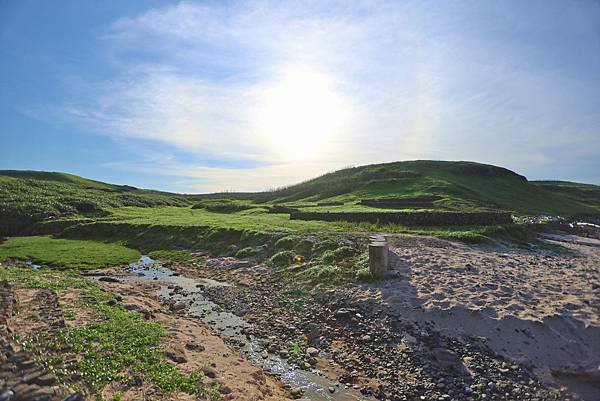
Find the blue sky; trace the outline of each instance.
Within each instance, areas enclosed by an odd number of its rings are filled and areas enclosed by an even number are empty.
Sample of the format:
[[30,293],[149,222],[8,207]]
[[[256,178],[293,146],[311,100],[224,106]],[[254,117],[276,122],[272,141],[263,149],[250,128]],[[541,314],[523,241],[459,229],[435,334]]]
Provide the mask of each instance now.
[[506,166],[532,179],[561,179],[600,184],[600,3],[593,1],[429,1],[283,2],[58,1],[0,1],[0,168],[64,171],[104,181],[183,192],[231,190],[261,190],[289,184],[346,166],[410,159],[471,160]]

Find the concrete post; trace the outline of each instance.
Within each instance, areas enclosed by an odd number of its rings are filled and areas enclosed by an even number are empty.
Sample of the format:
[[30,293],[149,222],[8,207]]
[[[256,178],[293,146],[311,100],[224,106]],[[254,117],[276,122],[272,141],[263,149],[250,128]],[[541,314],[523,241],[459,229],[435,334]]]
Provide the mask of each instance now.
[[388,245],[384,238],[382,242],[378,237],[376,241],[372,241],[369,245],[369,268],[371,273],[375,276],[379,276],[383,274],[387,271],[388,265]]

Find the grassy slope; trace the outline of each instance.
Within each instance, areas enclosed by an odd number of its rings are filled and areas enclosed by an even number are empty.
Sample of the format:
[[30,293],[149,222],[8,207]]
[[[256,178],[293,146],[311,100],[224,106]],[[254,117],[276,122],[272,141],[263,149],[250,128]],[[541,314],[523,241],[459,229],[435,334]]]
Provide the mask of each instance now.
[[556,214],[571,215],[577,213],[600,213],[600,199],[577,198],[560,191],[552,190],[545,186],[529,182],[523,177],[509,170],[494,166],[468,162],[418,161],[408,161],[357,167],[336,171],[303,183],[274,191],[257,194],[254,198],[260,201],[298,203],[321,201],[341,201],[346,203],[345,207],[322,207],[318,210],[357,210],[355,203],[361,199],[378,198],[408,198],[429,195],[437,195],[441,199],[434,202],[434,208],[439,209],[470,211],[490,209],[501,209],[523,214]]
[[580,202],[584,202],[587,204],[593,204],[600,205],[600,186],[596,185],[578,183],[561,181],[534,181],[531,183],[545,190],[545,191],[560,195],[561,197],[569,199],[571,201]]
[[108,215],[107,208],[130,206],[148,207],[169,205],[178,206],[188,205],[190,201],[184,196],[154,191],[142,190],[131,187],[107,184],[68,174],[28,171],[0,170],[0,233],[10,234],[26,228],[37,221],[42,220],[70,216],[93,215]]

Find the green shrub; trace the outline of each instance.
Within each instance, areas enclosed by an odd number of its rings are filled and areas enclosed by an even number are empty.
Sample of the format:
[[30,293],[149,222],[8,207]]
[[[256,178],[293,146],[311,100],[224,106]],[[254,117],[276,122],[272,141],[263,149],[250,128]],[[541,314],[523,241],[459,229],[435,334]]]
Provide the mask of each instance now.
[[354,248],[347,246],[342,246],[333,251],[334,260],[336,261],[340,261],[348,258],[354,256],[357,252]]
[[238,200],[224,199],[213,199],[209,200],[204,200],[196,204],[191,208],[196,209],[204,209],[211,212],[222,213],[232,213],[241,211],[253,208],[253,206],[247,202],[243,202]]
[[275,254],[269,259],[269,263],[274,266],[279,267],[286,267],[292,265],[294,261],[295,255],[292,251],[282,251]]
[[317,264],[309,267],[298,274],[299,277],[306,279],[314,283],[318,283],[322,284],[333,285],[340,283],[344,278],[345,274],[344,269],[338,266],[331,264]]
[[363,281],[370,282],[375,280],[376,278],[367,267],[366,269],[362,268],[364,269],[360,269],[355,272],[355,279],[358,281]]
[[332,251],[338,248],[339,247],[339,243],[335,241],[329,240],[325,240],[318,243],[314,246],[314,254],[319,255],[323,253],[328,250]]
[[312,241],[307,239],[304,239],[300,241],[295,245],[294,250],[299,254],[306,257],[310,257],[312,252],[312,250],[314,245]]
[[283,237],[276,241],[275,246],[275,251],[277,252],[286,250],[288,251],[293,249],[294,245],[294,238],[290,237]]
[[322,254],[320,258],[323,263],[330,264],[334,262],[335,260],[334,252],[330,250],[327,250]]
[[239,259],[243,259],[248,257],[255,256],[257,252],[256,249],[255,249],[251,247],[245,247],[247,248],[240,249],[235,255],[235,257]]
[[355,249],[348,246],[343,246],[333,250],[327,250],[322,254],[320,258],[323,263],[330,264],[344,260],[354,256],[357,252]]

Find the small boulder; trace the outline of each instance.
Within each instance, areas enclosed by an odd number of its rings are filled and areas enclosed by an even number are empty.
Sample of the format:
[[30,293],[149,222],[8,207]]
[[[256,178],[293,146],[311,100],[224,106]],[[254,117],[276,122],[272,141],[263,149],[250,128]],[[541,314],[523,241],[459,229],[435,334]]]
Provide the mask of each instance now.
[[319,354],[319,350],[313,347],[308,347],[306,351],[306,355],[309,357],[315,357]]

